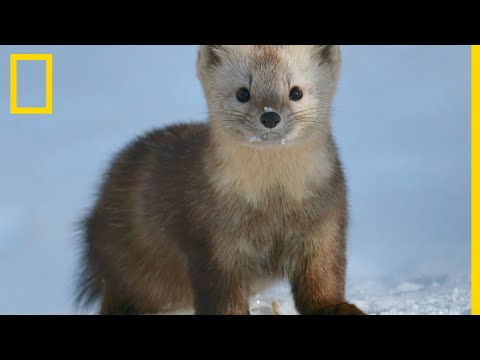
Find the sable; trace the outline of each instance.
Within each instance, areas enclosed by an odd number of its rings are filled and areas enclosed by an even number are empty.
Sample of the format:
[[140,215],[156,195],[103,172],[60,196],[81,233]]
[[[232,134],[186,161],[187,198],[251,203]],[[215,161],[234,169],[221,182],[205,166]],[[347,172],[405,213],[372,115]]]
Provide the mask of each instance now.
[[347,201],[345,180],[335,143],[330,130],[330,110],[340,69],[340,52],[337,46],[251,46],[207,45],[200,48],[197,67],[209,108],[209,123],[174,125],[151,132],[135,140],[116,156],[104,178],[96,203],[83,223],[82,264],[77,302],[87,305],[101,298],[101,314],[124,314],[157,313],[192,307],[197,314],[249,314],[249,296],[280,278],[290,280],[297,310],[302,314],[363,314],[358,308],[346,302],[344,295]]

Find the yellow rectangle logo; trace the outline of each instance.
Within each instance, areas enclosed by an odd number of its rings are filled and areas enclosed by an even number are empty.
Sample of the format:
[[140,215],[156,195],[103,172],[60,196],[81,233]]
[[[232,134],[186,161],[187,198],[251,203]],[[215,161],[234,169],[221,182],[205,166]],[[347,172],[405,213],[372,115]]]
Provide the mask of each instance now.
[[[53,77],[52,54],[10,54],[10,114],[52,114],[53,108],[53,88],[52,83]],[[17,61],[45,61],[46,71],[46,102],[45,107],[18,107],[17,102]]]

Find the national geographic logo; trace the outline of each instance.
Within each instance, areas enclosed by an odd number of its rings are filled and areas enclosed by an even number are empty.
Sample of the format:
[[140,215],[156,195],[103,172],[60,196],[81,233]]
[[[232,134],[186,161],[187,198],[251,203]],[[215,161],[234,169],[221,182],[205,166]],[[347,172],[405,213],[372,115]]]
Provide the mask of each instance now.
[[[53,99],[52,79],[53,75],[52,54],[10,54],[10,114],[52,114],[53,108]],[[18,61],[41,61],[45,62],[46,83],[45,90],[45,107],[18,107],[17,98],[17,65]]]

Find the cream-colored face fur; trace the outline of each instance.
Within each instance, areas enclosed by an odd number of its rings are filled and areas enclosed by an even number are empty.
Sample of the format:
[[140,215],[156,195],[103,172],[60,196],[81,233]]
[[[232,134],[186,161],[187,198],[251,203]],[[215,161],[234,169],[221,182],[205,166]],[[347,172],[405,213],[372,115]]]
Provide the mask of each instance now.
[[[234,139],[250,146],[284,146],[316,138],[321,139],[329,130],[329,116],[338,76],[340,61],[339,46],[329,45],[204,45],[200,48],[197,65],[198,72],[207,100],[211,124],[213,129],[227,134]],[[261,116],[266,112],[276,112],[282,120],[276,127],[269,129],[261,123]],[[243,88],[248,89],[250,96],[249,101],[243,103],[237,99],[237,91]],[[298,87],[304,96],[298,101],[294,101],[289,97],[293,87]]]

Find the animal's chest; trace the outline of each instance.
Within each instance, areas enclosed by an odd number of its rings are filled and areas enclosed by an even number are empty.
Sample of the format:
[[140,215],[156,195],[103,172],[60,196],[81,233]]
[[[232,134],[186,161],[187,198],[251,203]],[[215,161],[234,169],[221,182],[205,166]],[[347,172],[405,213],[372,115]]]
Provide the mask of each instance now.
[[285,196],[273,194],[264,198],[262,203],[252,204],[244,200],[226,201],[218,207],[216,216],[219,220],[216,229],[221,237],[221,245],[229,248],[225,253],[238,257],[255,267],[270,270],[276,272],[287,259],[292,256],[303,247],[305,240],[311,238],[311,234],[322,217],[322,200],[314,196],[307,200],[300,202],[296,202]]

